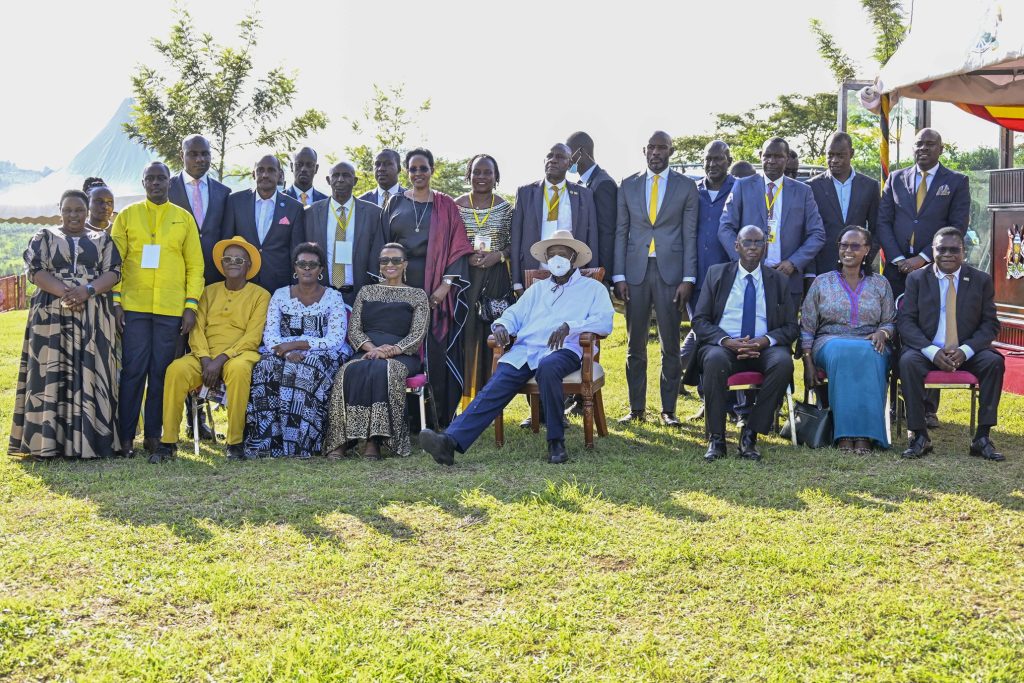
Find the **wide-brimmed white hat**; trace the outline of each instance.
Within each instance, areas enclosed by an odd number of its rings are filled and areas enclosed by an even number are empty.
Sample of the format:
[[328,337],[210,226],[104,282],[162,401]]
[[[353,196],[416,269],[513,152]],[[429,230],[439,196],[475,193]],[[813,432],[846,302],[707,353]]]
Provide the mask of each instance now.
[[564,245],[574,250],[578,254],[573,264],[577,267],[583,267],[591,261],[593,256],[591,249],[585,243],[574,238],[571,232],[566,230],[558,230],[553,233],[549,239],[539,241],[530,248],[531,255],[541,263],[548,263],[547,251],[549,247],[557,245]]

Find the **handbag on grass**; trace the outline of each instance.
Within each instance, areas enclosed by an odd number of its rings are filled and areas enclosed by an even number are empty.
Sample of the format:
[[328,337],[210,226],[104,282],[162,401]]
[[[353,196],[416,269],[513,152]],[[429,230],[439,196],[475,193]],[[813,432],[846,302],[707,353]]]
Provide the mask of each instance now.
[[[794,415],[789,416],[780,433],[783,438],[791,439],[791,431],[795,421],[797,443],[812,448],[831,447],[833,442],[833,421],[830,408],[822,406],[821,402],[814,390],[805,391],[804,401],[794,401]],[[811,403],[809,396],[811,392],[815,392],[815,401]]]
[[477,311],[479,319],[487,323],[492,323],[502,316],[505,310],[516,301],[510,284],[508,291],[500,296],[494,297],[488,295],[487,291],[495,268],[492,268],[485,274],[477,304]]

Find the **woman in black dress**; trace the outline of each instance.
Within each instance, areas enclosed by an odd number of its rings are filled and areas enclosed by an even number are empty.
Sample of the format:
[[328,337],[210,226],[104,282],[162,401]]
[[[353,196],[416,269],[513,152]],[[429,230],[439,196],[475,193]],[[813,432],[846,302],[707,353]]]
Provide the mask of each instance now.
[[438,427],[444,428],[451,422],[458,407],[463,389],[463,349],[461,337],[468,310],[465,299],[465,292],[469,284],[468,257],[473,251],[466,234],[466,228],[455,202],[448,195],[431,190],[430,183],[435,160],[429,150],[420,148],[410,151],[404,158],[412,189],[388,199],[383,211],[383,237],[385,242],[398,242],[406,251],[407,262],[406,271],[407,285],[423,289],[427,293],[431,310],[431,318],[425,346],[427,372],[436,409]]

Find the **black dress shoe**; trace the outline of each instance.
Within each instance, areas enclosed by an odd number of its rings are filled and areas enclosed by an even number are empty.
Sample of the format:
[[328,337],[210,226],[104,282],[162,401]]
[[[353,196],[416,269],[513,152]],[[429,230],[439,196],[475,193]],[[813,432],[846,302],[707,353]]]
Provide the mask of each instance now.
[[549,453],[548,458],[548,462],[554,464],[559,464],[567,462],[569,459],[563,440],[549,440],[548,443]]
[[159,437],[146,437],[143,441],[143,446],[146,451],[150,453],[156,452],[161,446],[161,442]]
[[443,432],[436,432],[430,429],[425,429],[420,432],[419,439],[419,443],[422,448],[429,453],[438,464],[446,465],[450,466],[454,465],[454,454],[457,444],[453,438]]
[[620,424],[628,424],[634,422],[643,422],[645,419],[645,411],[635,411],[631,410],[628,414],[616,420]]
[[936,413],[932,412],[925,413],[925,424],[928,429],[935,429],[940,427],[940,423]]
[[987,460],[996,461],[1005,461],[1005,456],[996,451],[996,447],[989,437],[986,436],[973,440],[969,452],[971,456],[980,457]]
[[756,446],[756,432],[744,426],[741,430],[740,435],[739,450],[739,457],[755,461],[760,461],[761,455]]
[[714,434],[709,436],[708,447],[703,459],[708,462],[712,462],[717,459],[726,457],[726,443],[724,437],[720,435]]
[[244,447],[240,444],[227,445],[226,451],[227,459],[230,460],[243,460],[245,456]]
[[681,422],[674,413],[668,412],[662,412],[660,415],[661,424],[664,426],[677,428],[682,426]]
[[919,458],[929,453],[933,450],[930,439],[924,435],[918,435],[911,439],[906,450],[902,452],[902,458],[914,459]]

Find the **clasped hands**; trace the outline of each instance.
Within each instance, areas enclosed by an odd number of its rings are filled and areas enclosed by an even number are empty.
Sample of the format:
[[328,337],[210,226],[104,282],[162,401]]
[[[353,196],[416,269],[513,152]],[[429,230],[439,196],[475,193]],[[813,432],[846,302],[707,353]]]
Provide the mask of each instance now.
[[289,361],[296,362],[301,360],[305,356],[301,352],[310,348],[307,341],[298,341],[283,342],[271,348],[275,355]]
[[62,305],[74,312],[79,312],[84,309],[85,302],[89,299],[89,294],[85,285],[78,285],[74,287],[64,284],[64,293],[60,300]]
[[900,260],[896,265],[900,273],[907,274],[927,265],[928,261],[919,255]]
[[933,364],[943,371],[948,372],[956,371],[967,360],[966,355],[961,349],[957,347],[940,349],[935,355],[933,359]]
[[226,354],[221,354],[215,358],[204,357],[200,359],[202,369],[201,372],[203,385],[208,388],[213,389],[220,385],[223,367],[229,358]]
[[[570,332],[569,326],[565,323],[563,323],[553,331],[548,340],[547,347],[552,350],[557,350],[563,347],[564,341]],[[511,340],[508,330],[502,325],[493,325],[492,332],[498,345],[503,348],[507,348]]]
[[403,350],[399,346],[391,344],[387,344],[379,346],[374,346],[370,341],[363,348],[365,353],[364,358],[372,360],[391,358],[402,354]]
[[768,347],[771,343],[764,337],[757,337],[752,339],[746,336],[739,338],[728,338],[722,341],[723,346],[736,354],[738,360],[742,360],[758,358],[761,350]]

